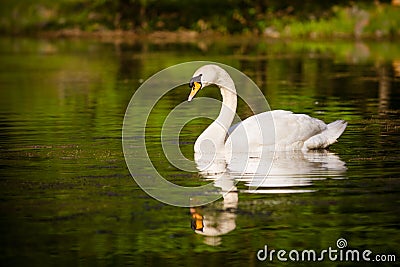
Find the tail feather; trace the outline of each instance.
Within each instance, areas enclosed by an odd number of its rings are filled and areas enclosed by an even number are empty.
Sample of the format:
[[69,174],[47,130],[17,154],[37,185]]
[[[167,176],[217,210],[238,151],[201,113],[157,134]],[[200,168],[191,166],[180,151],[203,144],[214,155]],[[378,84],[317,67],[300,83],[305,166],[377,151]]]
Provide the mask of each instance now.
[[339,138],[346,128],[347,126],[347,122],[343,120],[337,120],[327,125],[327,129],[328,135],[332,137],[334,139],[333,143],[334,142]]
[[341,135],[343,133],[347,126],[347,122],[343,120],[338,120],[328,124],[326,129],[320,133],[308,139],[304,144],[304,148],[309,150],[314,149],[319,149],[326,148],[337,141],[337,140]]

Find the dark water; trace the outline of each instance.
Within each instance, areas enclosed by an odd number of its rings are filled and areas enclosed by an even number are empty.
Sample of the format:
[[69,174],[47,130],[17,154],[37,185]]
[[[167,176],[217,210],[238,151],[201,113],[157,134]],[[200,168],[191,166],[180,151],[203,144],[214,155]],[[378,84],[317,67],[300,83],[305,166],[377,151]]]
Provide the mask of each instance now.
[[[61,40],[0,39],[0,187],[1,261],[4,266],[87,265],[181,266],[249,266],[282,265],[278,260],[260,262],[255,254],[266,245],[271,249],[299,250],[312,249],[320,251],[329,247],[337,249],[336,242],[340,237],[347,240],[347,248],[372,251],[372,255],[394,255],[400,261],[399,236],[400,192],[399,146],[400,136],[400,50],[398,44],[384,43],[272,43],[259,40],[255,44],[222,40],[216,43],[182,44],[113,44],[94,41]],[[257,192],[249,191],[245,180],[238,183],[237,201],[226,202],[222,199],[195,211],[220,230],[219,236],[207,236],[193,232],[190,224],[195,223],[189,209],[165,205],[151,198],[135,184],[125,164],[121,142],[122,120],[131,96],[144,80],[166,67],[191,60],[209,60],[228,64],[246,73],[261,88],[272,109],[287,109],[329,121],[344,119],[350,124],[339,142],[330,148],[331,156],[342,163],[346,170],[332,173],[323,171],[300,173],[284,178],[298,180],[300,184],[282,185]],[[171,168],[163,156],[159,136],[161,123],[157,121],[187,97],[189,90],[184,90],[166,97],[157,107],[147,144],[150,155],[156,167],[174,183],[190,186],[205,181],[201,175]],[[191,159],[193,143],[210,120],[201,120],[190,124],[181,131],[182,152]],[[321,266],[358,265],[363,263],[330,261],[326,257]],[[248,117],[247,109],[239,104],[239,115]],[[218,92],[211,90],[202,94],[219,98]],[[311,262],[296,262],[293,264],[308,266]],[[395,263],[386,262],[378,266],[389,266]]]

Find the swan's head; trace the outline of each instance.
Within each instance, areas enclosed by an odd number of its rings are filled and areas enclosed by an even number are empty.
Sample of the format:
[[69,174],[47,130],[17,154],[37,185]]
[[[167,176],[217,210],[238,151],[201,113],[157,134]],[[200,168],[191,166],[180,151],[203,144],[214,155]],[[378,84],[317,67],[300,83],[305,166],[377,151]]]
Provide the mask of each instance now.
[[225,71],[220,67],[219,66],[210,64],[211,65],[205,65],[199,68],[194,74],[189,83],[189,87],[192,89],[188,98],[188,101],[191,101],[198,91],[203,88],[209,85],[214,84],[219,84],[218,81],[220,73],[225,73]]

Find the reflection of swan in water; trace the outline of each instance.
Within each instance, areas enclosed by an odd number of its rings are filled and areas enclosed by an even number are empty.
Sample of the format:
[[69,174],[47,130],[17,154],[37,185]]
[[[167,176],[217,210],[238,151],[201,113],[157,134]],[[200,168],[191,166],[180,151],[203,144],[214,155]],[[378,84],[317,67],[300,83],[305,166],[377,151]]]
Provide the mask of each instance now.
[[[219,245],[221,241],[220,236],[224,235],[232,231],[236,228],[236,211],[238,203],[238,193],[233,180],[226,172],[216,180],[214,184],[217,188],[221,188],[221,192],[223,199],[222,207],[216,208],[214,203],[212,207],[202,207],[204,208],[194,207],[190,208],[192,219],[192,229],[198,234],[206,236],[204,242],[209,245]],[[210,177],[208,178],[212,179],[214,178]]]
[[269,154],[263,154],[263,158],[251,159],[252,162],[249,163],[245,173],[243,173],[239,176],[235,176],[233,171],[232,173],[236,180],[244,182],[249,188],[246,192],[257,193],[290,193],[309,192],[314,190],[306,189],[299,189],[298,187],[304,187],[311,186],[313,181],[329,178],[335,178],[342,177],[347,168],[344,162],[340,160],[338,156],[325,150],[323,151],[282,151]]
[[[198,166],[202,175],[205,179],[214,181],[215,187],[220,188],[223,196],[223,208],[218,210],[210,210],[199,211],[199,208],[191,208],[192,220],[192,227],[196,233],[207,236],[203,242],[212,245],[219,245],[221,241],[221,236],[230,232],[236,228],[236,211],[238,204],[238,194],[236,184],[238,182],[242,182],[250,188],[239,192],[246,193],[273,194],[274,193],[299,193],[314,192],[315,189],[310,188],[315,180],[320,180],[330,178],[342,178],[347,168],[344,162],[340,160],[338,156],[325,150],[318,151],[287,151],[264,153],[262,158],[255,158],[248,160],[250,161],[245,172],[235,172],[234,170],[226,169],[226,163],[222,160],[216,160],[211,164],[207,164],[213,171],[204,170],[204,166]],[[218,168],[221,172],[215,172]]]
[[[198,169],[203,176],[208,179],[219,181],[227,178],[232,180],[244,182],[247,187],[255,193],[261,191],[253,191],[259,188],[289,188],[293,187],[295,191],[291,190],[291,192],[298,192],[297,187],[311,186],[313,180],[317,180],[342,177],[347,169],[344,162],[340,160],[338,156],[325,150],[318,151],[282,151],[263,153],[262,158],[254,158],[248,159],[244,169],[235,170],[234,168],[240,164],[227,165],[222,159],[217,159],[211,163],[207,162],[207,166],[212,170],[204,169],[203,160],[196,161]],[[222,191],[229,191],[229,188],[224,187]],[[278,192],[286,192],[281,190]]]

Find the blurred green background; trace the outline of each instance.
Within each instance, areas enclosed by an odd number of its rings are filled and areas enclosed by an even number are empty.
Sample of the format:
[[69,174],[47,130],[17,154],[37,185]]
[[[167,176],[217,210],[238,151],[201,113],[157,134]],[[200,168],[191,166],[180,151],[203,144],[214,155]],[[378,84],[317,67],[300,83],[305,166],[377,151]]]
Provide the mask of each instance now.
[[31,33],[39,31],[55,31],[65,29],[77,29],[89,32],[98,32],[110,30],[124,30],[145,33],[161,30],[165,31],[192,30],[197,32],[240,33],[250,33],[272,37],[311,38],[341,37],[398,38],[400,34],[400,8],[397,1],[351,1],[347,0],[321,1],[314,0],[296,1],[261,0],[251,1],[228,0],[224,1],[202,0],[185,1],[169,0],[69,0],[50,1],[46,0],[33,1],[29,0],[3,0],[1,4],[0,17],[0,32],[12,34]]

